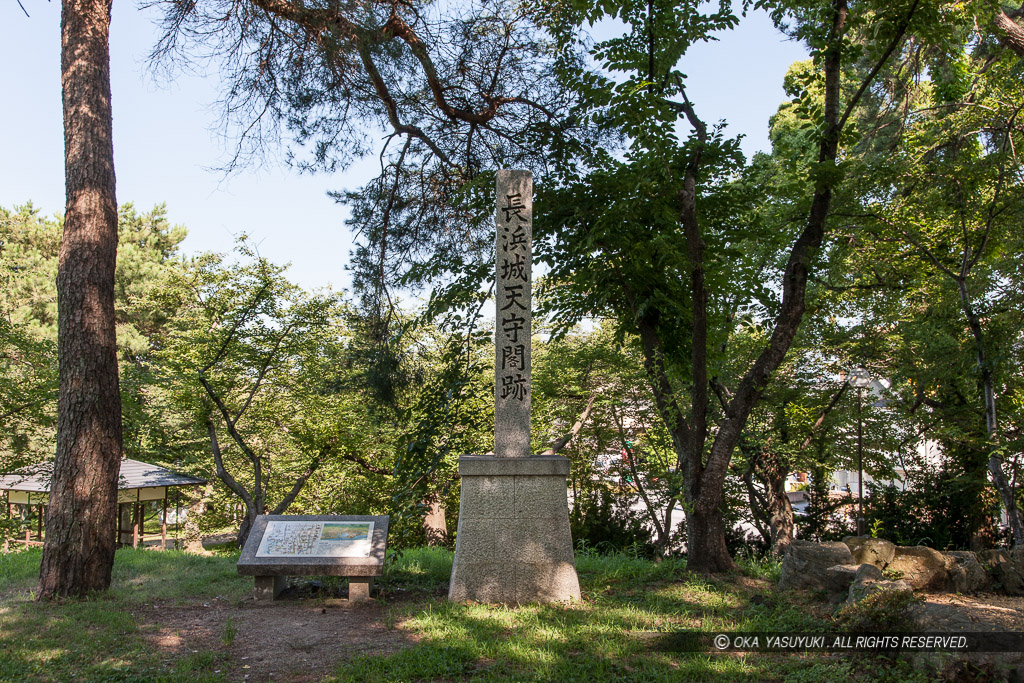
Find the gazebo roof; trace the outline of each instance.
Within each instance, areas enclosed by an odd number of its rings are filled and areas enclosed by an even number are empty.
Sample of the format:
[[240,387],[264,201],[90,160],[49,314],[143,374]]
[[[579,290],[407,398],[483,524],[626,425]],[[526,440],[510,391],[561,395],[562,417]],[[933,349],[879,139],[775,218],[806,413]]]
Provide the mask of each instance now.
[[[206,483],[206,480],[176,473],[154,465],[130,459],[121,459],[118,486],[119,490],[126,490],[156,487],[186,486]],[[22,468],[10,474],[0,475],[0,491],[5,490],[37,492],[48,492],[52,476],[53,462],[49,461]]]

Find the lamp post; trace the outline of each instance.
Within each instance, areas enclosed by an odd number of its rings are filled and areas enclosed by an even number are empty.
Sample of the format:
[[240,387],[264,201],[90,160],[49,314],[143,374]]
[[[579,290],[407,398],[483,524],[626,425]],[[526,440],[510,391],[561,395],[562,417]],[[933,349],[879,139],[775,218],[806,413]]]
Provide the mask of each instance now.
[[858,502],[857,535],[861,536],[864,532],[863,497],[863,445],[862,422],[862,390],[870,384],[871,380],[870,373],[863,367],[859,367],[850,372],[850,384],[857,389],[857,452],[858,474]]

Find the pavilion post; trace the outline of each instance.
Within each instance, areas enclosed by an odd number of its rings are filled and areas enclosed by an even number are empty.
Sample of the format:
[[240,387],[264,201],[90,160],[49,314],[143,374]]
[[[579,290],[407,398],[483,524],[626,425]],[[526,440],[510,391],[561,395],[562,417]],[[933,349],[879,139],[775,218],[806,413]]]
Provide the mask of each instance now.
[[42,542],[43,538],[43,516],[44,506],[40,505],[37,508],[37,540]]
[[180,534],[181,524],[180,520],[181,516],[181,496],[180,489],[176,489],[176,512],[175,535],[175,549],[180,549]]
[[136,505],[137,517],[137,522],[136,527],[138,531],[137,541],[135,546],[136,548],[140,544],[144,545],[144,526],[145,520],[143,506],[141,500],[141,489],[136,489],[137,497]]
[[167,511],[168,507],[166,494],[163,500],[162,518],[161,525],[161,549],[166,549],[167,531]]
[[132,547],[137,549],[139,540],[139,506],[137,502],[133,506],[134,509],[132,533]]

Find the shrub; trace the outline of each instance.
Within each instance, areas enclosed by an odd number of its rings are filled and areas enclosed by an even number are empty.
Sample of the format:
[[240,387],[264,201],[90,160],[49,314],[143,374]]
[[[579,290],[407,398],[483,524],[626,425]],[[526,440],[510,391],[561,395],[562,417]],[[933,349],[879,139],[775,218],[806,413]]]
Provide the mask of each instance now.
[[843,606],[837,614],[836,623],[840,629],[849,632],[888,632],[913,630],[914,626],[910,608],[922,601],[909,591],[887,590],[879,590],[866,596],[857,602]]
[[[870,485],[870,496],[865,497],[865,516],[868,526],[899,545],[926,545],[940,549],[970,549],[975,537],[987,538],[992,544],[1000,539],[997,502],[991,491],[983,490],[979,505],[977,486],[966,475],[940,471],[924,470],[916,474],[905,491],[893,485]],[[949,515],[950,510],[964,511],[964,514]]]
[[570,518],[572,536],[578,544],[604,552],[617,552],[631,549],[644,557],[653,557],[659,554],[651,531],[646,524],[645,513],[631,510],[631,505],[636,496],[625,493],[617,497],[606,487],[600,487],[581,495],[574,506]]

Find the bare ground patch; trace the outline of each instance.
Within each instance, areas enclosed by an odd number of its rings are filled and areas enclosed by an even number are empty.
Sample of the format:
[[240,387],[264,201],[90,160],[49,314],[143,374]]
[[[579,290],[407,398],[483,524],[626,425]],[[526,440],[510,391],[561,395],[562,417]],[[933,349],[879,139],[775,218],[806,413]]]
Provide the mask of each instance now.
[[280,600],[266,606],[249,601],[235,606],[221,601],[185,606],[150,605],[134,612],[139,626],[150,647],[174,660],[199,650],[216,651],[227,655],[219,667],[232,680],[318,681],[331,673],[339,662],[360,654],[386,655],[413,644],[414,640],[397,627],[389,629],[386,625],[388,608],[375,603],[352,605],[342,600],[319,601],[318,600]]
[[931,630],[948,632],[965,631],[994,632],[1020,631],[1024,629],[1024,598],[991,593],[973,595],[943,594],[920,594],[924,602],[919,608],[919,620]]

